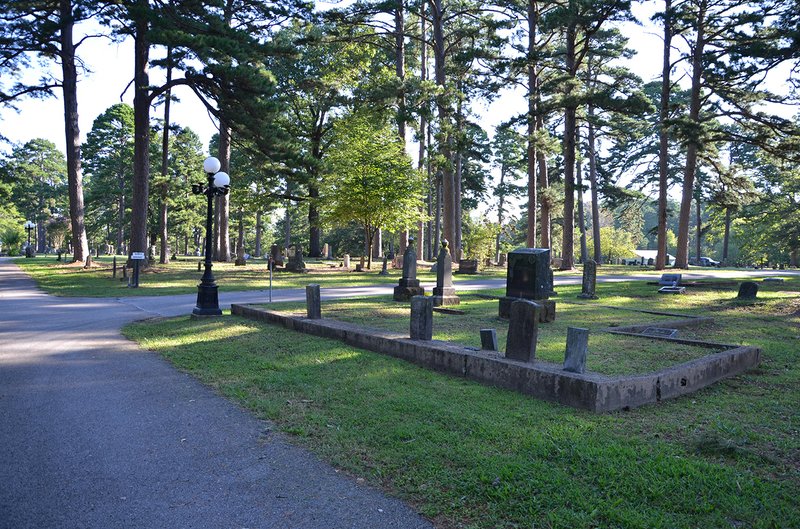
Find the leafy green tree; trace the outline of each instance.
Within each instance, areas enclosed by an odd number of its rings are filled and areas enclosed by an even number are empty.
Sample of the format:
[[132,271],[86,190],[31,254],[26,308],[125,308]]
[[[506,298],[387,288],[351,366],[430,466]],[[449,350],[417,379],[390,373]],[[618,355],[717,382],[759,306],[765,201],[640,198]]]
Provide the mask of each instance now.
[[423,176],[412,168],[411,161],[405,153],[405,146],[400,142],[396,132],[377,117],[362,112],[350,115],[335,125],[333,142],[329,151],[321,197],[327,204],[325,213],[328,223],[339,225],[357,221],[363,229],[365,254],[371,267],[371,247],[374,235],[378,229],[397,231],[411,228],[419,220],[423,189]]
[[[0,5],[0,73],[3,80],[13,79],[14,83],[10,87],[0,80],[0,105],[13,105],[15,101],[24,97],[46,97],[59,87],[63,93],[68,190],[74,261],[84,261],[88,254],[88,245],[84,223],[84,204],[83,183],[80,162],[77,92],[79,64],[77,49],[86,38],[75,43],[73,31],[76,24],[92,18],[105,8],[106,3],[89,0],[62,0],[58,2],[43,0],[22,1],[14,0],[1,0]],[[46,66],[50,60],[59,63],[61,70],[61,79],[46,74],[31,84],[21,81],[26,70],[32,67]]]
[[87,201],[89,208],[90,223],[94,229],[100,226],[114,227],[115,253],[122,254],[126,239],[126,229],[129,219],[130,198],[132,190],[134,147],[134,115],[133,108],[126,104],[117,104],[110,107],[96,118],[84,144],[82,150],[87,177]]
[[26,219],[36,223],[37,252],[43,253],[46,249],[46,226],[51,217],[64,214],[68,207],[66,200],[66,182],[67,164],[63,153],[49,140],[37,138],[13,149],[10,155],[2,164],[2,171],[7,175],[6,179],[12,183],[12,199]]
[[[499,171],[499,180],[494,189],[494,195],[497,199],[497,207],[498,225],[502,230],[506,217],[506,203],[509,199],[521,196],[525,192],[525,188],[517,183],[522,177],[527,166],[526,161],[525,138],[509,125],[505,124],[497,128],[492,142],[493,156],[493,164]],[[501,237],[502,232],[499,230],[496,237],[495,254],[495,260],[499,260]]]

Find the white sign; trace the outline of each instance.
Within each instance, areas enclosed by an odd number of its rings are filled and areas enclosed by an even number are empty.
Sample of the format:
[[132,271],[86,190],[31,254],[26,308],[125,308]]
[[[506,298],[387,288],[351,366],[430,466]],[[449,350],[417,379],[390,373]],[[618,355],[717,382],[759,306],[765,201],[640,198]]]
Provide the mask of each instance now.
[[145,258],[145,256],[143,252],[133,252],[131,255],[131,259],[134,260],[144,260]]

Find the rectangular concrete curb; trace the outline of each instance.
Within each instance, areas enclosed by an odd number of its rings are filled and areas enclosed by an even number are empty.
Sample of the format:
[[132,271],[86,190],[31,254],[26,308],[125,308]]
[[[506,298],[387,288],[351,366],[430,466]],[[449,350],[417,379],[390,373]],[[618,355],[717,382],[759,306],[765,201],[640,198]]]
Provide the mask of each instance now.
[[545,400],[596,412],[605,412],[636,407],[687,394],[707,386],[723,378],[733,376],[757,365],[760,358],[760,349],[744,345],[649,374],[611,377],[591,372],[581,374],[563,371],[561,365],[538,361],[527,363],[506,359],[501,353],[473,350],[447,342],[412,340],[399,334],[364,328],[347,323],[328,319],[311,320],[297,316],[289,316],[247,305],[233,304],[231,308],[232,314],[258,321],[278,324],[292,330],[321,337],[335,339],[353,346],[403,359],[437,371],[471,379],[490,385],[509,389]]

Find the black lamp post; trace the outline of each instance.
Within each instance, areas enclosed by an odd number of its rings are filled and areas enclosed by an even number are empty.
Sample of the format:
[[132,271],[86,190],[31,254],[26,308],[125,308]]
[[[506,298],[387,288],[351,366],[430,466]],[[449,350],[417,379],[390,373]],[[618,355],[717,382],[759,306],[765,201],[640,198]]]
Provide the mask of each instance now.
[[31,246],[31,231],[37,226],[33,222],[28,220],[24,223],[24,227],[27,231],[28,235],[28,245],[26,249],[26,257],[34,257],[35,253]]
[[218,287],[212,272],[212,241],[213,201],[215,197],[227,194],[229,190],[230,177],[227,173],[219,171],[221,165],[219,160],[214,157],[208,157],[203,164],[203,168],[208,180],[207,184],[192,184],[192,190],[193,194],[203,194],[207,196],[206,238],[205,261],[205,269],[198,288],[197,302],[192,314],[203,316],[212,316],[221,315],[218,300]]

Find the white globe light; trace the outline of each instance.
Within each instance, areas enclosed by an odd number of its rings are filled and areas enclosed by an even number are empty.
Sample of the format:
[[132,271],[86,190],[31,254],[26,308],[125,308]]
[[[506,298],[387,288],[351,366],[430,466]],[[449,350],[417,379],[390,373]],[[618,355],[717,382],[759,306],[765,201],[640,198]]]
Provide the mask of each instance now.
[[27,228],[31,228],[35,227],[35,225],[31,220],[30,222],[29,220],[25,222],[24,227]]
[[230,181],[230,178],[228,174],[224,172],[217,172],[214,177],[214,186],[220,188],[229,185]]
[[209,157],[204,160],[203,165],[203,169],[205,173],[209,173],[211,174],[216,173],[220,170],[221,166],[220,162],[217,158],[213,157]]

